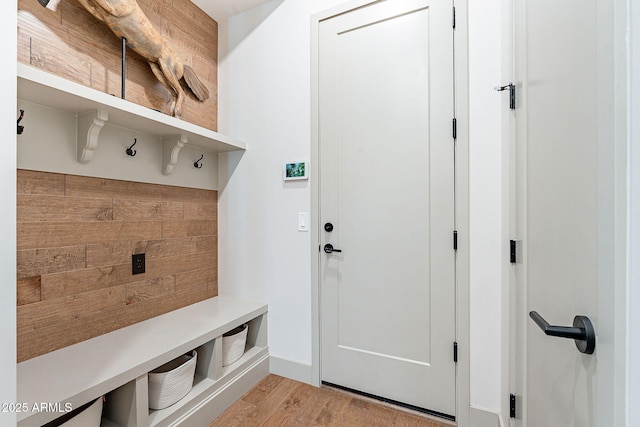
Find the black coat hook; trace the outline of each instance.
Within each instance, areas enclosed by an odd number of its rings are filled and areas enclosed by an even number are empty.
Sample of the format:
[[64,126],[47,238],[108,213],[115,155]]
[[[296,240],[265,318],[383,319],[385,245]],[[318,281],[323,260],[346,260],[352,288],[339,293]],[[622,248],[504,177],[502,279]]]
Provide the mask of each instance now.
[[194,167],[199,169],[202,168],[203,164],[199,163],[203,158],[205,156],[202,154],[200,158],[194,163]]
[[137,151],[132,149],[136,144],[137,142],[137,138],[134,138],[134,142],[130,147],[126,149],[126,154],[133,157],[134,156],[136,155]]
[[24,114],[24,110],[20,109],[20,115],[18,119],[17,120],[17,134],[22,134],[24,130],[24,126],[20,126],[19,124],[20,122],[23,118]]

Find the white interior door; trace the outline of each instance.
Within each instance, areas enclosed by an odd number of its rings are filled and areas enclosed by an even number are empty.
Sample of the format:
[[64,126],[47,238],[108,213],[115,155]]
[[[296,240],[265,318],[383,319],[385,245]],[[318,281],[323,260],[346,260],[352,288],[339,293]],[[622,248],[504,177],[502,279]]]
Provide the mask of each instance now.
[[320,247],[321,341],[321,379],[326,382],[448,415],[455,415],[455,364],[453,358],[455,335],[455,253],[452,240],[454,224],[453,55],[452,2],[438,0],[386,0],[319,22],[320,243],[323,248],[326,243],[341,251],[327,253]]
[[[614,74],[612,1],[604,0],[586,2],[578,0],[551,1],[547,0],[514,0],[515,69],[518,105],[513,114],[516,133],[516,180],[518,261],[515,265],[517,291],[520,295],[517,319],[519,326],[518,365],[518,395],[524,398],[517,409],[517,424],[529,426],[598,427],[615,425],[612,418],[615,395],[613,386],[614,252],[615,187]],[[591,354],[580,353],[572,339],[547,336],[529,315],[534,310],[551,325],[572,327],[575,315],[589,316],[597,334],[595,351]]]

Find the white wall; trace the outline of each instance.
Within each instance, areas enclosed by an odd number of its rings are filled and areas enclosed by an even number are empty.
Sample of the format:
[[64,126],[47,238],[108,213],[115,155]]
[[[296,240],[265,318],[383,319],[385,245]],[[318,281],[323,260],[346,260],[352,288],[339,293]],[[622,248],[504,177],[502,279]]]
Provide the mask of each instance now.
[[[246,142],[249,147],[239,162],[240,153],[221,156],[219,187],[219,292],[263,300],[269,303],[269,343],[271,355],[306,365],[311,365],[311,295],[310,272],[310,233],[297,231],[297,213],[310,210],[310,191],[308,181],[282,182],[282,164],[288,161],[310,159],[310,93],[309,6],[307,2],[287,0],[282,4],[277,0],[231,18],[227,26],[221,23],[220,29],[227,27],[227,46],[220,46],[219,59],[219,130]],[[230,180],[225,183],[230,173],[225,172],[225,158],[229,169],[235,168]]]
[[[2,67],[0,67],[0,100],[0,128],[2,152],[0,159],[0,198],[2,205],[0,212],[0,222],[2,239],[0,240],[0,299],[2,306],[0,310],[0,404],[16,402],[16,291],[15,286],[16,270],[15,203],[16,197],[16,120],[18,116],[16,108],[16,53],[17,39],[16,33],[17,23],[16,14],[17,0],[5,0],[0,3],[0,38],[3,42],[3,47],[0,51]],[[15,424],[15,414],[0,411],[0,425],[10,426]]]
[[[219,236],[219,286],[221,294],[232,294],[265,300],[270,306],[269,342],[272,355],[308,366],[312,362],[311,343],[310,235],[296,230],[297,212],[310,210],[310,190],[307,182],[283,183],[281,176],[282,163],[290,160],[309,159],[310,150],[310,15],[346,2],[338,0],[307,1],[293,0],[276,0],[220,23],[219,86],[219,131],[248,142],[248,151],[242,156],[233,153],[222,160],[220,175]],[[495,17],[500,15],[499,0],[491,0],[471,10],[470,36],[471,104],[471,226],[474,230],[471,236],[471,300],[471,405],[499,413],[502,368],[500,334],[501,285],[500,280],[500,96],[492,90],[500,81],[500,27]]]

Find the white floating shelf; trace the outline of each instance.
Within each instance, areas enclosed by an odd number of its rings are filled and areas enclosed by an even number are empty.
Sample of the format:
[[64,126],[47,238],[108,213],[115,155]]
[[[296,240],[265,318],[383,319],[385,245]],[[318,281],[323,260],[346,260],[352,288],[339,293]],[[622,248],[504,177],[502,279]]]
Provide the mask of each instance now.
[[[79,117],[88,116],[108,124],[167,139],[215,153],[242,150],[246,149],[245,143],[213,131],[151,109],[68,80],[25,64],[18,63],[17,74],[18,99],[74,114]],[[89,161],[96,146],[101,126],[94,125],[91,120],[92,126],[79,125],[78,161],[83,162]],[[174,163],[168,166],[173,168]]]

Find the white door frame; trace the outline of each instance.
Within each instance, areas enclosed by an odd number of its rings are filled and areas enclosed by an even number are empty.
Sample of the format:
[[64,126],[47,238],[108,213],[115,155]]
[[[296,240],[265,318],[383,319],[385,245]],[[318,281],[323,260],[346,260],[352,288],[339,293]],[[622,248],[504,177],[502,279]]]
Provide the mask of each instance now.
[[[612,383],[614,392],[611,414],[599,414],[601,421],[603,416],[610,415],[612,425],[626,426],[638,414],[629,399],[633,394],[633,386],[638,379],[628,377],[629,368],[633,359],[627,348],[639,336],[630,329],[632,316],[627,302],[633,283],[632,273],[634,269],[631,250],[635,245],[630,231],[637,227],[638,220],[630,216],[630,207],[633,196],[632,169],[640,166],[630,155],[633,143],[632,126],[634,116],[628,116],[628,111],[637,117],[638,113],[631,108],[631,83],[634,77],[629,74],[632,49],[627,40],[629,28],[627,24],[630,3],[626,0],[614,0],[609,9],[601,2],[598,7],[605,15],[609,13],[613,23],[613,34],[609,35],[615,54],[609,89],[613,90],[612,105],[614,109],[614,129],[610,130],[611,143],[615,145],[614,151],[615,163],[615,225],[614,248],[616,261],[612,286],[615,317],[611,320],[614,332],[614,343],[606,343],[606,351],[613,352],[616,363],[611,369],[613,378],[603,378],[602,369],[598,374],[599,379]],[[526,427],[526,395],[526,339],[528,316],[523,317],[522,311],[526,309],[526,291],[517,292],[518,282],[513,267],[505,259],[503,272],[507,285],[505,296],[510,305],[508,315],[502,317],[508,322],[503,328],[504,348],[508,348],[509,358],[509,377],[507,381],[510,393],[517,393],[517,419],[510,419],[508,426]],[[515,181],[517,165],[513,147],[515,134],[511,114],[503,109],[502,145],[504,156],[508,158],[503,187],[506,196],[502,211],[505,222],[503,230],[513,233],[510,238],[519,239],[515,234],[516,206]],[[519,0],[504,0],[503,5],[503,18],[502,69],[505,82],[513,81],[516,65],[515,60],[514,25],[522,25],[513,21],[514,3]],[[504,417],[509,420],[509,393],[504,393],[503,407],[507,412]]]
[[[627,269],[627,306],[640,306],[640,290],[632,288],[633,284],[640,283],[640,235],[640,149],[640,84],[640,8],[635,7],[628,11],[629,33],[628,37],[629,43],[627,49],[629,74],[627,84],[627,93],[629,97],[629,133],[627,143],[627,152],[629,169],[628,174],[629,184],[627,195],[628,205],[627,232],[628,236],[627,257],[628,262]],[[640,351],[640,328],[629,327],[627,334],[627,390],[625,402],[621,402],[622,406],[628,402],[637,402],[640,398],[640,364],[636,357],[630,357]],[[628,405],[625,411],[628,425],[640,425],[640,409],[634,405]],[[640,325],[640,312],[636,310],[627,312],[627,325]]]
[[[466,2],[456,2],[456,20],[454,60],[456,65],[454,78],[456,86],[455,98],[457,114],[456,178],[456,226],[458,233],[458,244],[456,270],[457,282],[456,305],[456,340],[458,344],[458,361],[456,369],[456,421],[460,427],[469,425],[470,394],[469,319],[469,220],[468,155],[468,122],[467,9]],[[318,107],[319,91],[318,67],[319,63],[319,26],[320,22],[334,16],[374,3],[380,0],[354,0],[311,16],[311,156],[310,160],[311,216],[312,353],[312,383],[317,386],[321,384],[320,336],[319,255],[320,236],[319,211],[319,113]]]

